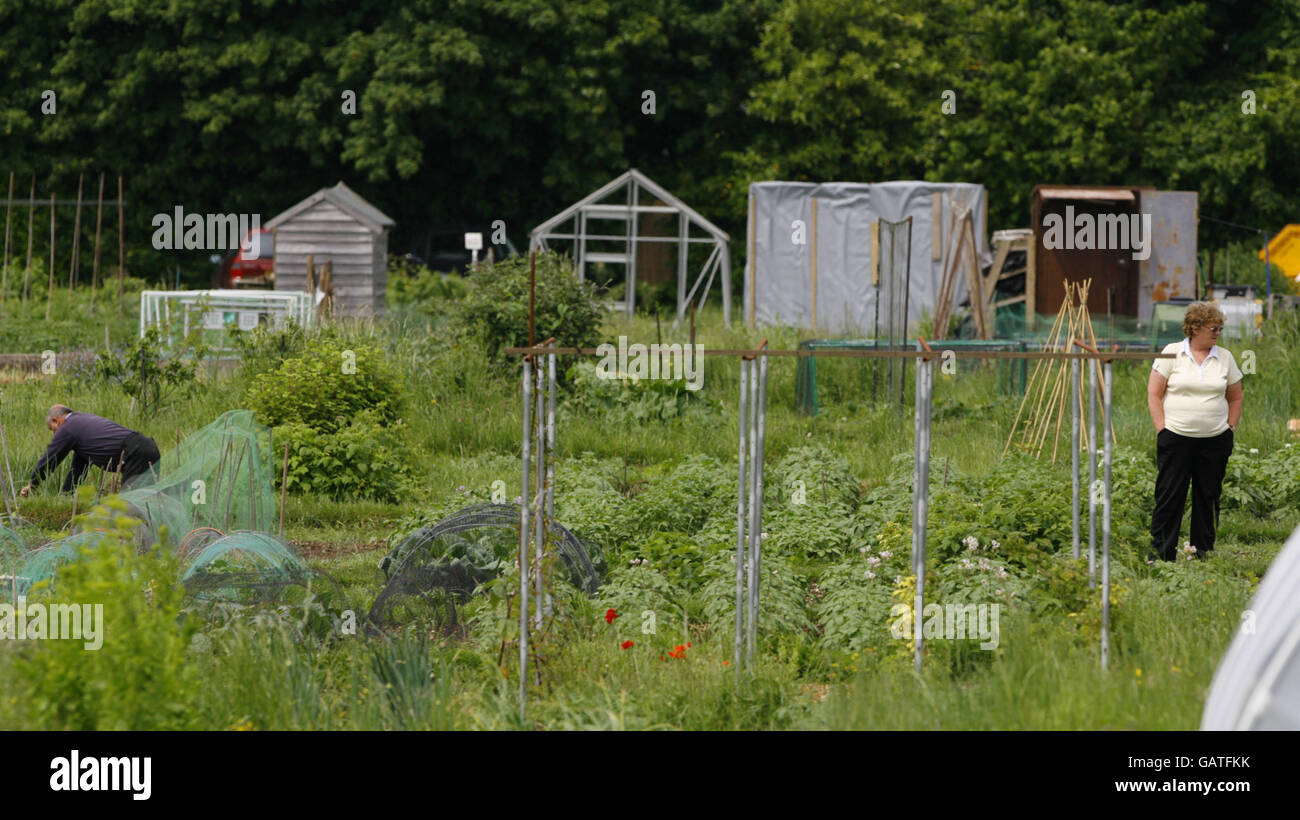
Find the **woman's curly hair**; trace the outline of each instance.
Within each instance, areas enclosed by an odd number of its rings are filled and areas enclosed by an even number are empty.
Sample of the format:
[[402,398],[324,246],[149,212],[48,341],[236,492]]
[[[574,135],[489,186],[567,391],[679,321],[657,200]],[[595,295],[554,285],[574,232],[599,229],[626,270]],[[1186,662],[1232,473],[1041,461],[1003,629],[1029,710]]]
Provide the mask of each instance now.
[[1225,317],[1221,310],[1213,303],[1199,301],[1189,304],[1186,310],[1182,324],[1182,330],[1185,336],[1190,339],[1207,326],[1221,325],[1225,324]]

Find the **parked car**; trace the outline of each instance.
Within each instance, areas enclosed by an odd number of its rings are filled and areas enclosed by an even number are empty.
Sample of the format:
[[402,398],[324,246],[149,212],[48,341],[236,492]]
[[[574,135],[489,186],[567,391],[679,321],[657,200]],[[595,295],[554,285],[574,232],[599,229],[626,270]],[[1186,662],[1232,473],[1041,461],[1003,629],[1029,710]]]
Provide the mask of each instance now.
[[274,287],[274,271],[273,266],[275,243],[275,235],[271,230],[262,230],[250,231],[238,249],[230,250],[220,257],[217,271],[214,275],[213,286],[219,288],[262,287]]

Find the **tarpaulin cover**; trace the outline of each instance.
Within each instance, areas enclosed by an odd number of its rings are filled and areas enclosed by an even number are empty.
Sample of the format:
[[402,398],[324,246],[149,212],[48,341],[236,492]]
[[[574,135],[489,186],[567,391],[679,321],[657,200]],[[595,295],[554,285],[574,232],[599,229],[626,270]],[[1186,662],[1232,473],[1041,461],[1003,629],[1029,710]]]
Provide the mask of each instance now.
[[1241,626],[1227,652],[1221,660],[1213,680],[1202,717],[1201,730],[1300,730],[1300,600],[1295,593],[1300,584],[1300,528],[1296,528],[1269,568],[1248,607],[1242,614]]
[[[880,220],[896,222],[912,218],[908,318],[913,328],[923,315],[933,316],[946,258],[951,252],[954,237],[950,235],[954,209],[971,208],[977,253],[981,268],[993,261],[986,242],[987,196],[982,184],[903,181],[880,183],[809,183],[772,181],[751,184],[744,306],[745,322],[759,325],[782,324],[813,329],[813,253],[817,258],[816,329],[825,332],[872,336],[876,290],[872,283],[871,223]],[[965,278],[957,276],[954,291],[954,305],[962,303],[966,294]],[[814,246],[812,202],[817,199],[816,237]],[[940,224],[936,234],[934,202],[940,201]],[[802,224],[803,242],[798,241],[796,220]]]

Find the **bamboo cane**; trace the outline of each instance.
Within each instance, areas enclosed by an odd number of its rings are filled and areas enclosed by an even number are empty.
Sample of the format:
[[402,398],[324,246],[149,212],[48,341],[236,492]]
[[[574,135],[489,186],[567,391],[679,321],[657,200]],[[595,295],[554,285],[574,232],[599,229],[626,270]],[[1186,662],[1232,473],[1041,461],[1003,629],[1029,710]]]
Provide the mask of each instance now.
[[123,178],[119,174],[118,185],[119,193],[118,197],[119,217],[119,267],[118,278],[119,286],[118,295],[119,311],[121,308],[121,304],[124,291],[125,264],[124,227],[124,209],[123,186]]
[[9,179],[9,190],[6,208],[3,272],[0,276],[0,305],[4,305],[6,300],[11,228],[11,214],[14,186],[14,173],[11,171]]
[[91,307],[93,312],[94,300],[94,295],[97,290],[101,256],[102,208],[103,203],[104,173],[100,172],[97,205],[96,227],[93,252],[92,275],[92,294]]
[[29,297],[30,285],[30,277],[33,247],[34,227],[34,206],[35,174],[33,174],[29,196],[29,205],[28,236],[22,303],[25,307]]
[[[1039,374],[1047,360],[1038,358],[1028,383],[1019,409],[1003,452],[1003,456],[1008,452],[1015,437],[1018,428],[1022,432],[1022,444],[1024,444],[1025,428],[1019,428],[1020,419],[1025,408],[1037,388],[1039,396],[1030,407],[1036,407],[1041,401],[1044,389],[1039,382]],[[1054,337],[1062,320],[1064,305],[1057,315],[1049,335],[1049,339]],[[1031,417],[1026,417],[1025,427],[1029,427]]]
[[69,297],[73,294],[78,272],[80,229],[84,184],[84,173],[79,176],[78,194],[77,199],[69,274]]
[[52,194],[49,201],[50,207],[50,252],[49,281],[47,295],[47,301],[46,322],[50,321],[52,317],[52,299],[54,288],[55,237],[55,224],[54,220],[55,212],[55,196]]

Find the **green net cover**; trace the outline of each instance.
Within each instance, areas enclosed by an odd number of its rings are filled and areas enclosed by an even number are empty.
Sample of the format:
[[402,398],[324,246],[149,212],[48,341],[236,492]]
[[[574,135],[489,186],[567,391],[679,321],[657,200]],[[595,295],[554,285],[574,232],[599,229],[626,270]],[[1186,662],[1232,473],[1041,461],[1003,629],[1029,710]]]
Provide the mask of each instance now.
[[81,560],[84,556],[83,547],[87,550],[93,550],[107,537],[103,532],[87,531],[73,534],[26,554],[21,567],[17,572],[16,587],[17,594],[26,594],[36,585],[45,581],[51,581],[57,573],[58,568],[64,564]]
[[193,530],[208,526],[226,533],[235,530],[270,531],[276,519],[276,499],[273,484],[274,470],[270,429],[253,421],[252,410],[231,410],[186,438],[163,456],[156,470],[156,477],[119,494],[130,505],[132,514],[145,521],[145,531],[158,541],[165,527],[172,545],[178,543]]

